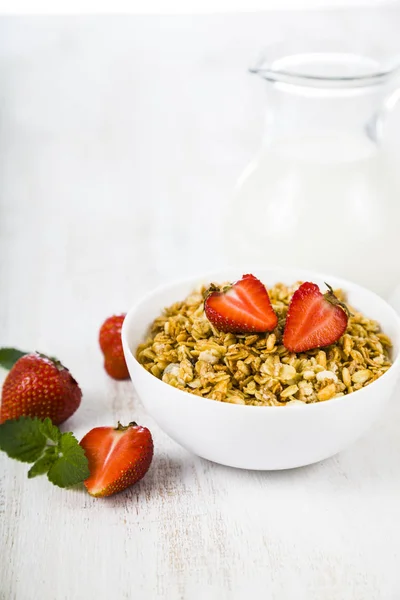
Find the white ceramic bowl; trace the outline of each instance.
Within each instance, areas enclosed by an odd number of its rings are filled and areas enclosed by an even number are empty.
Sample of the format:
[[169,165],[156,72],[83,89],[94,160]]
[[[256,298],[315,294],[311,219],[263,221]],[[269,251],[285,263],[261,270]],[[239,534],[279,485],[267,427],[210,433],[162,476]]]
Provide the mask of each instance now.
[[330,276],[297,269],[270,268],[250,270],[268,286],[281,282],[291,284],[299,280],[316,282],[323,290],[325,280],[335,288],[346,290],[349,303],[371,318],[378,320],[383,330],[393,340],[393,366],[380,378],[368,386],[349,395],[314,404],[276,407],[261,407],[230,404],[199,397],[177,389],[159,380],[144,369],[135,358],[136,347],[145,339],[148,326],[164,307],[183,299],[196,286],[203,283],[233,281],[241,277],[243,272],[232,269],[211,273],[160,287],[146,296],[128,312],[123,326],[122,337],[125,355],[132,381],[147,411],[169,436],[188,450],[204,458],[233,467],[263,470],[285,469],[311,464],[336,454],[364,434],[375,420],[392,393],[400,372],[400,318],[390,305],[374,293],[353,283]]

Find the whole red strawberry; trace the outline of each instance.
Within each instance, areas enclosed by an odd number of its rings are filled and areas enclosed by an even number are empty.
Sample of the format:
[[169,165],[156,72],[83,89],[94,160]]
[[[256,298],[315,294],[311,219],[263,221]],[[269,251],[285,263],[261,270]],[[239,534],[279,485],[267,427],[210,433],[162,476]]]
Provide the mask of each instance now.
[[78,384],[67,369],[58,361],[37,353],[24,354],[14,363],[3,384],[0,414],[0,423],[10,419],[16,419],[23,415],[43,419],[47,417],[56,425],[60,424],[69,418],[77,409],[80,405],[82,394]]
[[348,309],[334,294],[332,288],[326,284],[329,292],[322,294],[318,286],[310,282],[305,282],[293,294],[288,310],[283,339],[284,346],[291,352],[302,352],[313,349],[327,346],[336,342],[344,333],[347,327],[348,319]]
[[205,314],[210,322],[222,332],[242,333],[271,331],[278,325],[278,319],[272,307],[268,293],[262,282],[253,275],[247,273],[238,281],[227,287],[223,291],[219,291],[212,287],[204,303]]
[[139,481],[149,469],[153,455],[153,440],[149,430],[133,422],[125,427],[118,423],[118,428],[106,427],[97,427],[88,432],[81,441],[80,444],[85,451],[89,466],[90,477],[83,482],[91,496],[100,497],[109,496],[123,490]]
[[99,335],[99,343],[105,359],[104,364],[105,369],[112,378],[119,380],[128,379],[129,374],[123,351],[121,336],[122,325],[125,318],[125,314],[110,316],[101,327]]

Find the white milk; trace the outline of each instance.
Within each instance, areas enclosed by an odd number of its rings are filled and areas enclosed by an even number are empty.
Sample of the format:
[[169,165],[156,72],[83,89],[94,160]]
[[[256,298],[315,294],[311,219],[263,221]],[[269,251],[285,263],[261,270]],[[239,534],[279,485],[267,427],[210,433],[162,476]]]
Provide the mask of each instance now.
[[230,205],[226,242],[227,256],[231,263],[254,265],[289,265],[315,269],[354,280],[384,295],[389,294],[400,281],[400,258],[398,232],[400,196],[385,153],[365,136],[333,133],[320,136],[296,137],[272,140],[263,150],[259,159],[248,167],[239,181],[234,199]]

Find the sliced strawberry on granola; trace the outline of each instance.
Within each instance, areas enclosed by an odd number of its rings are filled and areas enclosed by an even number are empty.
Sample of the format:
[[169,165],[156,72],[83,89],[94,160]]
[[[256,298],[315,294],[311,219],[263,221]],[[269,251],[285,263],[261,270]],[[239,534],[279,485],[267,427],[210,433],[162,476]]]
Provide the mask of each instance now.
[[220,291],[211,285],[209,293],[205,300],[204,307],[207,318],[217,329],[223,332],[239,333],[260,332],[272,331],[278,325],[278,318],[273,309],[267,290],[260,280],[253,275],[247,273],[238,281]]
[[331,287],[327,283],[328,291],[324,295],[315,283],[305,282],[294,292],[288,310],[283,339],[284,346],[291,352],[301,352],[329,345],[339,340],[346,330],[348,321],[348,309],[335,295]]

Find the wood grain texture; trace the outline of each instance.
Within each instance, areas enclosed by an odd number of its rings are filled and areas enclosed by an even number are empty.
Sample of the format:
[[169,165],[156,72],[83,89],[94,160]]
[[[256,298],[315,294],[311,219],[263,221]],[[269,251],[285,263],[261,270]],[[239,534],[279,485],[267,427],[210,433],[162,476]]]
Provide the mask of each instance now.
[[114,383],[105,374],[97,341],[98,329],[105,316],[128,309],[145,291],[166,280],[221,265],[222,205],[242,167],[254,151],[260,138],[263,103],[262,93],[244,73],[249,62],[264,42],[300,29],[328,30],[349,36],[360,26],[398,45],[399,11],[389,10],[337,13],[243,15],[228,17],[5,19],[0,20],[1,127],[0,196],[0,344],[40,350],[60,357],[84,389],[82,406],[64,427],[81,438],[91,427],[135,420],[151,429],[156,447],[153,464],[145,479],[124,493],[104,500],[90,498],[85,492],[60,490],[43,478],[27,481],[27,466],[0,456],[0,600],[137,600],[241,600],[249,597],[277,600],[398,600],[400,596],[400,410],[398,393],[370,434],[338,456],[310,467],[284,472],[237,471],[196,458],[174,443],[147,417],[130,382]]

